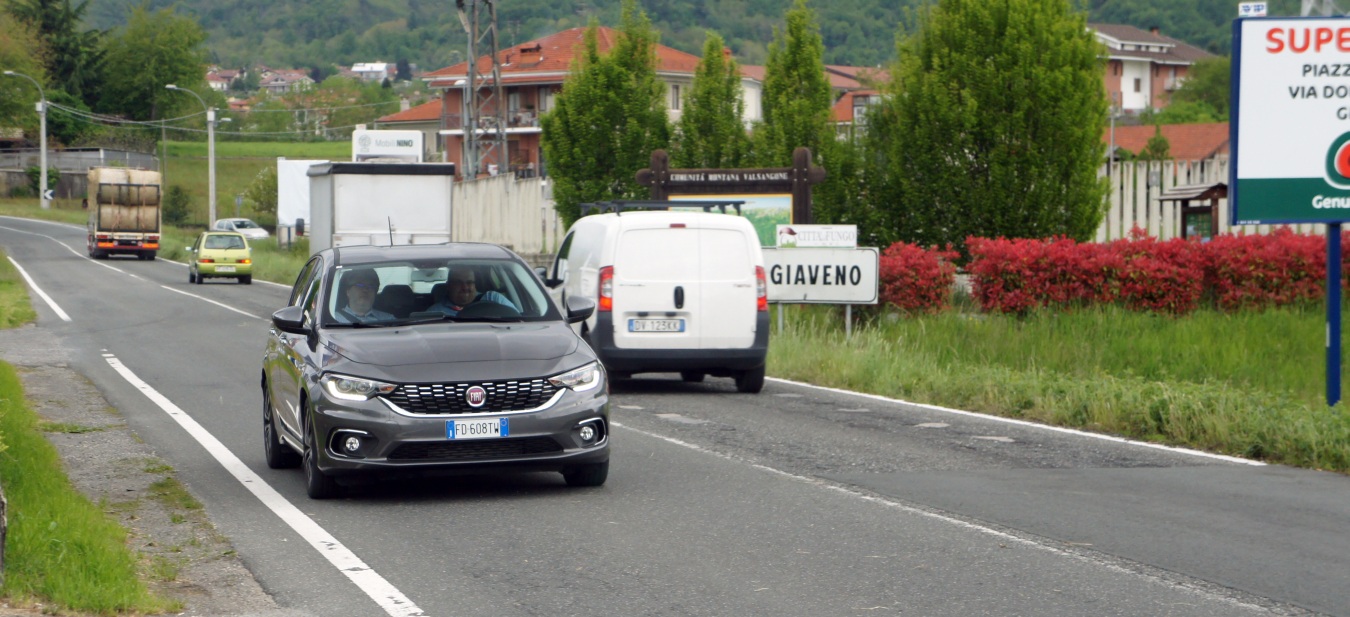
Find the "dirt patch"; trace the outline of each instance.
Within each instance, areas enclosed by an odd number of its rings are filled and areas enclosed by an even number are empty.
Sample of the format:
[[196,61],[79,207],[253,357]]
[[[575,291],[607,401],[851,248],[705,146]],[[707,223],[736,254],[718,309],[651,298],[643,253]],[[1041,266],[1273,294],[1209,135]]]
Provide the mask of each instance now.
[[[70,368],[56,338],[35,326],[0,332],[0,358],[14,365],[24,385],[28,405],[44,420],[44,433],[61,454],[71,482],[127,529],[129,548],[141,555],[143,577],[156,593],[182,601],[184,609],[174,615],[286,617],[302,614],[281,608],[261,587],[236,554],[228,538],[219,533],[204,508],[176,478],[174,470],[130,430],[125,420],[85,377]],[[54,614],[51,606],[12,607],[0,600],[0,617]]]

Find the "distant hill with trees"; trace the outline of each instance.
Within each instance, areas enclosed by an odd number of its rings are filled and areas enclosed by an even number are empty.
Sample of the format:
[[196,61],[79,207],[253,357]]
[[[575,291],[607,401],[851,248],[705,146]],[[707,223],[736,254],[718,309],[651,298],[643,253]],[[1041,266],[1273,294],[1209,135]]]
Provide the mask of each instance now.
[[[461,62],[468,46],[452,0],[148,0],[144,3],[151,11],[175,5],[178,14],[195,17],[207,33],[208,60],[232,68],[260,63],[281,67],[321,68],[367,61],[410,62],[427,71]],[[700,53],[708,30],[719,33],[741,64],[765,64],[775,25],[781,25],[792,0],[642,0],[638,3],[659,33],[661,43],[691,53]],[[889,64],[895,59],[897,33],[911,29],[910,11],[927,0],[812,0],[809,4],[818,16],[826,64],[873,66]],[[1165,34],[1220,54],[1228,54],[1230,23],[1237,11],[1237,0],[1065,0],[1089,11],[1089,21],[1130,24],[1142,28],[1157,26]],[[616,0],[560,0],[553,2],[522,2],[513,0],[496,2],[500,37],[505,46],[528,41],[563,29],[587,25],[592,16],[605,26],[619,23],[620,3]],[[125,0],[89,0],[85,19],[92,28],[107,29],[124,25],[127,13]],[[1295,15],[1299,11],[1299,0],[1271,0],[1271,15]]]

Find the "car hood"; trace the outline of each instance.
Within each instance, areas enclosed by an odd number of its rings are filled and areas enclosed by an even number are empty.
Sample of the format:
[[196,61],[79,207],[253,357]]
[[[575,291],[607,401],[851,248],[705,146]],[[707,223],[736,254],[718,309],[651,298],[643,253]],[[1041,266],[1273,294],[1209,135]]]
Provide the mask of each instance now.
[[354,363],[389,366],[425,365],[430,364],[541,361],[555,360],[576,351],[580,340],[564,322],[553,323],[467,324],[426,324],[410,326],[345,330],[329,330],[330,346],[338,353]]

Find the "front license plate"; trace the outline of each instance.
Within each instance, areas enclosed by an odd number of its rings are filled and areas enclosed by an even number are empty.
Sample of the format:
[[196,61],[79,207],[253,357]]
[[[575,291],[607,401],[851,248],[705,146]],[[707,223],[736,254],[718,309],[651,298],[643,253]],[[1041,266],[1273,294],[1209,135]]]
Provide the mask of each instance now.
[[509,423],[507,418],[482,418],[484,419],[460,420],[451,420],[446,422],[447,439],[464,439],[500,438],[509,436]]
[[629,332],[685,332],[685,320],[681,319],[629,319]]
[[237,271],[235,266],[220,265],[216,267],[216,272],[219,272],[223,273],[227,272],[231,273]]

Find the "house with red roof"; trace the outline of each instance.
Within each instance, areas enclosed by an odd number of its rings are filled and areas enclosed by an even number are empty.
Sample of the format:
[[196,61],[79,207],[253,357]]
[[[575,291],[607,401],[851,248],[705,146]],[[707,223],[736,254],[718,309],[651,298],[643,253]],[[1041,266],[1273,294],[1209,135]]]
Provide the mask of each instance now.
[[437,97],[422,105],[410,106],[404,98],[399,112],[384,116],[374,121],[374,128],[378,130],[415,130],[422,132],[424,148],[423,161],[437,161],[441,159],[445,150],[441,144],[443,137],[440,133],[443,104],[442,97]]
[[1087,24],[1097,38],[1107,49],[1104,85],[1109,98],[1116,109],[1132,116],[1146,110],[1157,110],[1169,105],[1171,93],[1182,85],[1196,61],[1216,57],[1210,53],[1182,41],[1160,34],[1158,27],[1147,31],[1133,26],[1116,24]]
[[1103,142],[1110,148],[1113,143],[1117,151],[1125,150],[1137,156],[1159,129],[1169,145],[1169,157],[1176,160],[1205,160],[1229,153],[1229,123],[1223,122],[1167,125],[1116,126],[1103,134]]

